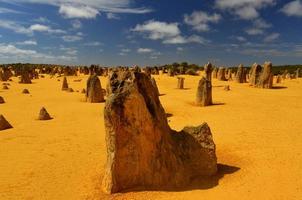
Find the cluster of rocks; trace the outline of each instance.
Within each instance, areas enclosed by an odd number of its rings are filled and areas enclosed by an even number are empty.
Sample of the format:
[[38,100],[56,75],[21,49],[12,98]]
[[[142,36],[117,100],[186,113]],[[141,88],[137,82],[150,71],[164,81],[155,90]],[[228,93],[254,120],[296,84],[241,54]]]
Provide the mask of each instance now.
[[109,76],[107,91],[108,95],[105,103],[104,116],[106,134],[107,154],[107,160],[102,185],[103,190],[108,193],[114,193],[126,190],[136,189],[137,187],[149,190],[166,189],[176,189],[186,186],[191,183],[191,179],[214,175],[217,171],[217,160],[215,150],[215,146],[209,126],[205,123],[196,127],[186,127],[180,132],[171,129],[168,124],[166,114],[161,104],[158,96],[158,92],[152,79],[145,73],[130,71],[114,71]]
[[265,62],[263,67],[255,63],[252,67],[249,74],[250,74],[249,81],[250,85],[256,87],[261,88],[265,88],[269,89],[273,87],[273,78],[274,78],[272,70],[272,63],[270,62]]

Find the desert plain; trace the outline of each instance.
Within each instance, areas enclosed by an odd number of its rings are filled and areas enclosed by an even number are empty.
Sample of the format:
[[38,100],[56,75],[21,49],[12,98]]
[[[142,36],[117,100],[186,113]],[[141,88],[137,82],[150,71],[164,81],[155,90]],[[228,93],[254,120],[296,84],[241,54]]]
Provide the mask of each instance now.
[[[9,122],[14,127],[0,132],[0,199],[7,200],[21,199],[26,200],[70,200],[127,199],[131,200],[150,199],[224,199],[301,199],[302,193],[302,100],[302,78],[286,80],[279,84],[274,84],[274,89],[262,89],[250,87],[248,83],[239,84],[234,82],[212,80],[214,105],[206,107],[198,107],[194,105],[194,101],[198,82],[202,75],[194,76],[182,75],[185,79],[185,89],[176,89],[177,78],[162,74],[153,76],[157,83],[160,93],[160,100],[167,114],[169,124],[174,130],[179,130],[188,125],[198,125],[204,122],[208,123],[211,129],[216,146],[216,151],[218,162],[218,174],[205,181],[197,181],[189,187],[174,191],[131,191],[109,195],[103,193],[100,187],[106,160],[106,152],[104,118],[104,103],[88,103],[84,101],[84,94],[77,92],[86,87],[87,75],[73,76],[67,77],[69,85],[76,92],[70,93],[61,90],[63,78],[50,78],[49,74],[42,78],[33,80],[33,84],[18,84],[18,77],[13,77],[8,90],[0,90],[0,94],[4,99],[6,103],[0,105],[0,112]],[[40,108],[45,107],[53,119],[48,121],[41,121],[37,120]],[[107,83],[107,78],[99,76],[103,89]],[[224,85],[230,85],[231,91],[224,91]],[[24,88],[29,90],[30,94],[21,94]],[[73,82],[80,79],[80,82]]]

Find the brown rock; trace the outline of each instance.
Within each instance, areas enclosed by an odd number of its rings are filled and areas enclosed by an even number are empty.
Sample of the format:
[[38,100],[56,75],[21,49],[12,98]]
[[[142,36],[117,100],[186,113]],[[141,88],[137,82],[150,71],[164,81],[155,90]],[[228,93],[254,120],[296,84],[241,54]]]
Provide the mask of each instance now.
[[235,81],[238,83],[244,83],[248,82],[246,80],[246,72],[243,65],[241,63],[238,67],[238,69],[235,77]]
[[256,86],[259,81],[262,69],[262,67],[256,63],[255,62],[252,66],[249,75],[250,73],[249,80],[250,85],[255,86]]
[[282,78],[280,74],[278,74],[276,78],[276,83],[278,84],[282,82]]
[[149,190],[177,188],[187,186],[196,177],[210,176],[215,174],[217,170],[217,161],[215,151],[215,147],[210,129],[206,123],[196,127],[186,127],[182,131],[177,132],[171,129],[168,124],[165,112],[160,102],[156,91],[149,77],[143,73],[132,73],[126,76],[116,74],[111,75],[108,88],[111,92],[106,101],[104,116],[106,134],[107,154],[107,162],[102,183],[103,190],[108,193],[113,193],[138,188]]
[[84,94],[86,94],[86,90],[84,89],[82,89],[81,93]]
[[51,120],[52,118],[44,107],[42,107],[39,113],[38,120]]
[[217,77],[218,69],[215,67],[212,72],[212,78],[215,79],[213,78],[217,79]]
[[62,90],[68,90],[68,85],[66,77],[64,77],[62,85]]
[[5,119],[3,115],[0,115],[0,131],[3,130],[4,130],[8,129],[13,128],[9,122]]
[[231,90],[230,89],[230,87],[231,86],[228,85],[224,86],[224,90],[227,91]]
[[3,85],[2,89],[4,90],[8,90],[9,89],[7,85]]
[[69,88],[68,87],[67,92],[72,93],[74,92],[73,88]]
[[210,81],[211,81],[211,76],[212,78],[211,74],[212,75],[213,68],[211,63],[209,61],[204,67],[205,75],[206,79]]
[[92,75],[88,78],[87,82],[86,93],[86,101],[90,103],[95,103],[104,102],[104,95],[102,90],[101,83],[97,75]]
[[29,90],[27,89],[23,89],[22,94],[30,94]]
[[225,72],[225,68],[221,67],[218,69],[217,78],[218,80],[222,81],[226,81]]
[[25,84],[31,84],[32,83],[31,80],[30,75],[28,71],[29,70],[23,70],[21,74],[20,82],[18,83]]
[[199,82],[197,90],[196,99],[196,105],[201,106],[207,106],[212,105],[212,88],[211,81],[207,80],[204,76]]
[[265,62],[264,65],[263,69],[260,76],[259,81],[257,85],[257,87],[262,88],[266,88],[268,89],[272,88],[273,84],[273,78],[272,67],[272,63],[270,62]]
[[184,82],[185,78],[181,77],[177,77],[178,81],[177,85],[177,89],[184,89]]
[[3,97],[1,95],[0,97],[0,104],[4,104],[5,102]]
[[158,87],[155,79],[152,77],[151,80],[151,82],[153,86],[154,87],[156,92],[158,95],[159,96],[160,95]]

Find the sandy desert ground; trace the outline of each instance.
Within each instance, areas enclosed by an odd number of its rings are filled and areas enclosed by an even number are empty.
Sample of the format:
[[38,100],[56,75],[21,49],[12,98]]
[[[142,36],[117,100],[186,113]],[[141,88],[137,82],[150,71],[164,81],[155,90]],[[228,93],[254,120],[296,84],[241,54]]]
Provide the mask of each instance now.
[[[161,94],[160,99],[166,111],[169,115],[169,123],[172,128],[179,130],[188,125],[198,125],[205,121],[211,128],[217,148],[219,171],[218,175],[203,183],[191,184],[195,186],[178,191],[161,191],[133,192],[111,195],[105,195],[100,190],[100,184],[106,159],[105,136],[103,116],[104,103],[98,104],[90,104],[83,101],[84,95],[76,92],[70,93],[61,91],[62,77],[60,82],[55,78],[51,79],[48,75],[43,79],[34,80],[30,85],[18,84],[15,77],[8,90],[0,90],[0,95],[5,99],[6,103],[0,105],[0,112],[15,128],[0,132],[0,200],[49,200],[132,199],[224,199],[301,199],[302,191],[302,79],[286,80],[276,88],[272,90],[252,88],[245,84],[213,80],[213,97],[215,105],[208,107],[199,107],[193,106],[198,81],[201,76],[185,76],[185,90],[176,90],[177,78],[164,75],[155,76]],[[69,84],[75,91],[85,88],[87,76],[68,77]],[[49,121],[37,121],[39,110],[43,105],[54,119]],[[20,94],[24,88],[28,88],[31,94]],[[229,84],[231,91],[224,91],[223,86]],[[102,87],[106,85],[106,78],[101,77]],[[82,79],[82,82],[74,82],[75,79]]]

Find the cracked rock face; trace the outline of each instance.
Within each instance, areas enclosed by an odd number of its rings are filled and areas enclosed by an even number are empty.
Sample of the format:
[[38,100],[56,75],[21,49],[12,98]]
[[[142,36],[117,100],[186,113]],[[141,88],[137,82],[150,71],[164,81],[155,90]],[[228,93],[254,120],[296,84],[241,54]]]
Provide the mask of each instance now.
[[165,112],[159,100],[158,94],[150,79],[145,73],[116,71],[110,74],[107,88],[108,96],[104,111],[104,117],[106,134],[107,154],[107,160],[104,177],[102,183],[102,189],[107,193],[113,193],[138,188],[148,190],[160,190],[181,188],[188,185],[193,178],[214,175],[217,170],[217,161],[215,151],[215,147],[210,129],[206,123],[196,127],[185,127],[182,131],[178,132],[171,129],[168,124]]
[[273,78],[272,67],[272,63],[270,62],[266,62],[265,61],[264,66],[260,75],[259,80],[256,86],[260,88],[264,88],[268,89],[272,88],[273,84]]

